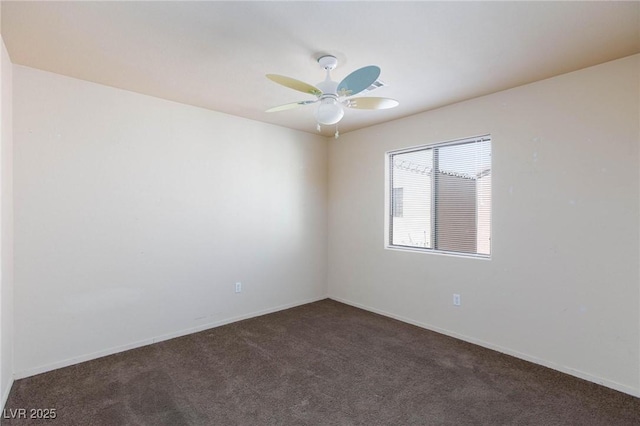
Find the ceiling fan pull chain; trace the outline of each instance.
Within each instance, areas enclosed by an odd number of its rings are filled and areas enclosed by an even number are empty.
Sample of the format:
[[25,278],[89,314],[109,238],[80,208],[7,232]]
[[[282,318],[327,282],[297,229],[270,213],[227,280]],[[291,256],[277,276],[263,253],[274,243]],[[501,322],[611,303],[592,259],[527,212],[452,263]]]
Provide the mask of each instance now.
[[321,126],[318,122],[317,124],[317,131],[320,132],[321,132]]
[[336,125],[335,137],[335,139],[338,139],[339,138],[339,134],[338,125]]

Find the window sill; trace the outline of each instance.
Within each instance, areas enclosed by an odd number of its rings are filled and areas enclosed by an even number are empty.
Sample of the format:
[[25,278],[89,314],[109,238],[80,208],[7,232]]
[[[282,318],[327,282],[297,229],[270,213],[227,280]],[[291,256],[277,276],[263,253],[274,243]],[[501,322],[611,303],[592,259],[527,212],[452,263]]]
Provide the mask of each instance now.
[[471,259],[486,260],[491,260],[491,255],[471,254],[460,253],[429,249],[425,249],[402,246],[385,245],[384,249],[394,251],[409,252],[427,254],[441,255],[445,256]]

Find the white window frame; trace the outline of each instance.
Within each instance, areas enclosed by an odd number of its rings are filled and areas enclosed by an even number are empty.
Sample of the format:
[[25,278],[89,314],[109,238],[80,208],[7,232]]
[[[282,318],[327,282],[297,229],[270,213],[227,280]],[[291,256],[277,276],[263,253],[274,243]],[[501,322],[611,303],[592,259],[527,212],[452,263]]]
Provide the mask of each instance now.
[[[423,253],[486,260],[491,260],[493,253],[493,247],[491,243],[493,238],[493,199],[491,203],[490,221],[491,225],[490,234],[490,255],[483,254],[455,252],[430,248],[414,247],[394,245],[391,242],[391,234],[393,215],[392,195],[393,191],[392,185],[391,172],[392,167],[391,160],[393,155],[422,150],[462,144],[480,140],[491,140],[491,151],[493,155],[493,141],[490,134],[483,135],[419,145],[389,151],[385,152],[384,161],[384,186],[385,190],[384,203],[384,248],[388,250],[407,252]],[[493,160],[491,166],[491,172],[493,176]]]

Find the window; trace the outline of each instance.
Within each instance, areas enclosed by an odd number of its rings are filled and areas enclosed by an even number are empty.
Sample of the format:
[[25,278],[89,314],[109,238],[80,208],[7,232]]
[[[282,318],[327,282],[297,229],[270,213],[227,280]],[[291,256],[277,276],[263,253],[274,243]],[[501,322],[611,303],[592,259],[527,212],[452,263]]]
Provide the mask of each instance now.
[[388,153],[389,198],[387,203],[388,213],[388,247],[395,248],[420,249],[425,251],[451,253],[485,257],[490,257],[491,215],[491,136],[479,137],[407,149]]
[[403,217],[403,187],[397,188],[392,188],[392,212],[393,217]]

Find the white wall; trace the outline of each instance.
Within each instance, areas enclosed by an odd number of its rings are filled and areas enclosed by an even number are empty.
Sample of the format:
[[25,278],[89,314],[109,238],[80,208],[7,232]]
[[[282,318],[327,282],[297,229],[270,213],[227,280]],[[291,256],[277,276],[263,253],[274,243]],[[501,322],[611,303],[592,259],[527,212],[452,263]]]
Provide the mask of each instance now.
[[[640,395],[639,174],[640,54],[627,58],[347,134],[329,144],[329,259],[328,282],[330,297],[405,320],[546,365],[636,395]],[[384,250],[384,195],[385,151],[484,134],[492,135],[493,169],[492,260],[487,260]],[[462,307],[452,306],[452,293],[461,293]]]
[[0,342],[0,408],[4,406],[13,382],[13,222],[12,166],[13,162],[12,145],[12,65],[3,40],[0,39],[1,50],[0,55],[0,184]]
[[[15,65],[14,69],[15,215],[15,371],[17,378],[172,336],[326,297],[327,221],[327,142],[322,137],[196,108]],[[243,293],[234,294],[234,282],[243,282]]]

